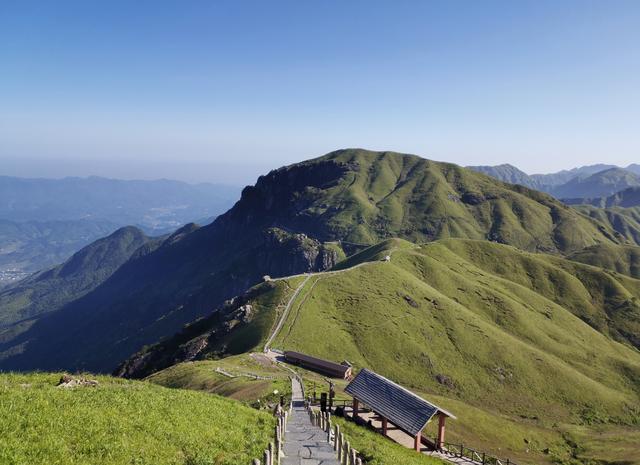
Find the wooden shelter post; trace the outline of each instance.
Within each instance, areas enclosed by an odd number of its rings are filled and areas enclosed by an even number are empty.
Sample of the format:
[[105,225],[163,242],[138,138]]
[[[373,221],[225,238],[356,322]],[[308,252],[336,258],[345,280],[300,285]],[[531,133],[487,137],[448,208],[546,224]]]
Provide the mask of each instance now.
[[359,403],[358,399],[354,397],[353,400],[353,407],[352,405],[353,411],[353,418],[354,420],[358,418],[359,404]]
[[421,431],[417,433],[414,439],[414,449],[419,452],[420,452],[421,448],[421,441],[422,431]]
[[382,417],[382,421],[381,419],[382,425],[382,433],[385,437],[387,435],[388,429],[388,421],[386,417]]
[[439,416],[438,429],[438,435],[437,442],[436,446],[438,450],[442,449],[444,445],[445,437],[445,426],[446,416],[442,413],[441,413],[437,416]]

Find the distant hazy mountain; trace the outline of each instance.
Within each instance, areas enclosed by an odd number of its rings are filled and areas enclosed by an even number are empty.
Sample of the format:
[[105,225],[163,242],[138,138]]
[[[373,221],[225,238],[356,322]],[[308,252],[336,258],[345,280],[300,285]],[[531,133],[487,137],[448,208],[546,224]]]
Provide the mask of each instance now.
[[488,175],[505,182],[522,185],[534,189],[549,193],[552,193],[555,188],[575,179],[585,178],[601,171],[617,167],[613,165],[598,164],[580,167],[548,174],[537,174],[529,175],[511,164],[503,164],[494,166],[469,166],[468,168]]
[[490,166],[468,166],[468,168],[508,183],[522,185],[534,189],[541,190],[545,190],[543,183],[512,165],[508,164],[500,164],[502,165]]
[[602,171],[608,170],[614,168],[618,168],[614,165],[606,164],[595,164],[575,168],[568,170],[563,170],[555,173],[543,174],[534,174],[530,176],[542,185],[547,186],[551,188],[562,185],[574,179],[587,177]]
[[196,220],[209,222],[219,214],[227,210],[239,197],[240,188],[210,184],[193,185],[182,182],[165,180],[153,181],[125,181],[97,177],[53,179],[34,179],[0,176],[0,285],[23,277],[29,273],[61,263],[76,251],[95,240],[105,236],[125,225],[136,225],[149,234],[157,235],[171,232],[182,225]]
[[640,176],[621,168],[612,168],[607,170],[599,172],[585,178],[577,177],[566,183],[553,189],[553,195],[562,199],[605,197],[613,195],[630,187],[635,187],[640,186]]
[[192,184],[168,180],[146,181],[127,181],[97,177],[53,179],[35,179],[0,176],[0,218],[19,221],[32,220],[44,221],[51,220],[101,219],[118,224],[136,224],[149,229],[159,229],[174,228],[198,218],[216,216],[225,211],[238,199],[240,191],[237,187],[209,184]]
[[630,164],[626,169],[636,174],[640,175],[640,164]]
[[566,199],[565,202],[572,205],[590,205],[601,208],[616,207],[623,207],[627,208],[634,207],[640,207],[640,187],[635,186],[622,190],[610,196],[605,197],[587,198]]
[[634,164],[624,168],[620,168],[614,165],[604,164],[598,164],[580,167],[548,174],[536,174],[530,175],[509,164],[492,166],[468,166],[472,170],[483,173],[505,182],[522,185],[534,189],[549,193],[560,199],[571,198],[593,198],[611,195],[628,187],[640,185],[640,165]]

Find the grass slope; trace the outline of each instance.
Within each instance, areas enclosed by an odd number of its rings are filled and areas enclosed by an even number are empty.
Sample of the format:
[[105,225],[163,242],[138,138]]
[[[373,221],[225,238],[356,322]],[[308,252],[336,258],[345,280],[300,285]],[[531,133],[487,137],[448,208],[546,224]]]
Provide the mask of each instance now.
[[[616,463],[588,461],[604,455],[595,445],[598,436],[620,450],[611,456],[632,457],[632,438],[637,437],[640,420],[640,354],[634,346],[640,346],[640,281],[632,278],[554,256],[523,252],[513,247],[481,241],[448,239],[418,247],[399,240],[386,241],[349,259],[349,265],[373,262],[335,274],[314,275],[299,293],[273,346],[282,349],[293,349],[335,360],[347,359],[358,367],[369,367],[417,391],[456,413],[460,419],[450,427],[450,438],[525,463]],[[261,324],[254,341],[264,341],[273,325]],[[273,322],[279,311],[266,305],[259,308]],[[225,335],[228,345],[234,338],[233,331]],[[391,262],[378,261],[391,252]],[[279,292],[276,286],[264,292]],[[613,439],[616,434],[622,435],[618,443]]]
[[617,242],[612,231],[598,226],[548,195],[523,187],[503,183],[487,176],[452,164],[430,161],[420,157],[389,152],[373,152],[355,149],[336,151],[320,158],[270,173],[263,183],[285,173],[291,176],[300,170],[330,166],[340,166],[344,173],[320,190],[307,189],[299,203],[305,208],[296,214],[308,220],[322,222],[321,232],[332,238],[349,241],[373,244],[390,237],[400,237],[416,243],[451,237],[478,239],[489,239],[512,245],[525,250],[557,252],[566,252],[603,242]]
[[[183,362],[161,371],[147,378],[147,381],[169,387],[191,389],[219,394],[248,403],[254,407],[263,408],[276,402],[281,394],[290,397],[291,386],[290,379],[291,371],[274,364],[261,354],[245,354],[212,361]],[[352,444],[366,459],[368,465],[444,465],[442,461],[416,453],[366,429],[334,417],[334,422],[339,422]],[[324,378],[314,373],[299,369],[303,374],[305,381],[311,386],[314,382],[320,389],[326,385]],[[217,367],[231,374],[249,373],[274,379],[268,380],[255,380],[242,376],[233,379],[216,372]],[[278,395],[273,394],[274,389],[278,389]]]
[[640,280],[640,247],[607,245],[601,245],[589,247],[569,255],[570,259],[627,275]]
[[580,205],[573,207],[578,211],[605,225],[605,227],[610,228],[614,230],[627,241],[632,244],[640,245],[640,206],[627,208],[619,207],[602,208],[586,205]]
[[[550,256],[524,253],[510,247],[478,241],[444,240],[415,249],[396,250],[390,263],[375,263],[340,274],[311,279],[273,346],[296,350],[336,360],[348,359],[358,367],[370,367],[409,387],[446,399],[440,403],[458,414],[464,440],[495,449],[498,443],[526,464],[565,459],[574,453],[565,438],[580,425],[606,424],[606,431],[625,424],[635,432],[640,421],[640,353],[629,345],[638,343],[640,283],[632,278],[611,275],[599,269]],[[621,454],[631,458],[628,447]],[[612,341],[611,335],[626,344]]]
[[[180,363],[160,371],[146,378],[147,381],[167,387],[202,391],[221,395],[250,404],[254,408],[264,407],[275,402],[279,401],[281,395],[290,400],[291,394],[290,372],[273,364],[261,354],[231,356],[223,359],[212,361],[201,361]],[[227,374],[220,373],[220,369]]]
[[55,388],[60,374],[2,374],[0,380],[0,463],[16,465],[82,464],[123,465],[139,464],[168,465],[194,465],[250,463],[251,459],[259,456],[270,439],[274,422],[271,416],[220,397],[191,391],[168,389],[148,383],[136,382],[106,377],[98,377],[99,387]]
[[[259,178],[255,186],[245,188],[240,199],[233,208],[209,225],[195,230],[185,228],[166,240],[152,253],[128,261],[96,288],[28,327],[19,338],[7,336],[4,351],[7,356],[0,364],[2,369],[25,370],[29,369],[111,371],[125,358],[143,347],[173,334],[185,324],[210,313],[227,299],[241,294],[261,280],[262,276],[286,276],[307,271],[327,270],[360,244],[372,245],[389,238],[398,237],[416,242],[452,237],[490,240],[509,244],[525,250],[567,254],[594,245],[621,242],[625,239],[607,227],[577,212],[547,195],[519,186],[510,185],[455,165],[430,161],[417,156],[394,153],[349,149],[279,169]],[[7,306],[21,305],[15,298]]]

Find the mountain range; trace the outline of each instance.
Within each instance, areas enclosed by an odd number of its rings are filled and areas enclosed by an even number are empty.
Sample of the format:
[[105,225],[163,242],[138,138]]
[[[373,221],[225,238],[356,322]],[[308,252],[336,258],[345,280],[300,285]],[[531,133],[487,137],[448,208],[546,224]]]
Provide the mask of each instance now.
[[614,165],[600,164],[581,167],[550,174],[538,174],[530,175],[509,164],[493,166],[472,166],[468,168],[488,175],[505,182],[518,184],[549,193],[560,199],[576,199],[605,197],[613,195],[628,188],[640,186],[640,164],[631,164],[625,168],[621,168]]
[[[630,188],[599,205],[567,205],[547,193],[498,180],[474,170],[400,153],[347,149],[271,171],[243,190],[236,205],[204,227],[190,222],[169,234],[152,237],[137,227],[124,227],[78,251],[61,265],[40,272],[0,292],[0,370],[55,370],[111,372],[127,377],[142,378],[199,360],[218,359],[263,350],[268,341],[281,350],[292,349],[335,360],[349,360],[357,368],[368,367],[467,413],[458,427],[487,448],[498,442],[519,453],[519,463],[590,463],[570,461],[592,441],[612,445],[608,437],[636,438],[640,413],[640,213],[623,199],[633,199],[636,188]],[[494,425],[481,436],[478,424]]]
[[16,280],[36,271],[59,264],[86,245],[113,232],[121,226],[136,225],[149,234],[159,235],[171,232],[183,224],[194,221],[211,222],[214,217],[228,209],[237,199],[240,190],[234,187],[210,184],[191,185],[183,182],[163,180],[157,181],[125,181],[97,177],[53,179],[34,179],[0,176],[0,285]]
[[[45,318],[27,311],[31,302],[13,288],[0,294],[4,307],[13,309],[14,317],[3,320],[0,367],[4,369],[84,369],[107,372],[140,347],[170,335],[183,325],[214,310],[217,306],[259,282],[264,275],[282,276],[329,269],[346,256],[382,240],[396,237],[419,243],[452,237],[491,241],[511,245],[526,251],[568,255],[592,246],[629,244],[628,239],[603,223],[595,221],[543,193],[520,186],[500,183],[489,177],[455,165],[430,161],[413,155],[352,149],[334,152],[322,157],[282,168],[259,178],[255,186],[246,187],[236,205],[205,228],[189,225],[166,237],[155,247],[133,255],[94,288],[84,288],[80,295],[68,292],[63,284],[55,287],[64,297],[39,302],[49,310]],[[31,284],[21,288],[29,295]]]

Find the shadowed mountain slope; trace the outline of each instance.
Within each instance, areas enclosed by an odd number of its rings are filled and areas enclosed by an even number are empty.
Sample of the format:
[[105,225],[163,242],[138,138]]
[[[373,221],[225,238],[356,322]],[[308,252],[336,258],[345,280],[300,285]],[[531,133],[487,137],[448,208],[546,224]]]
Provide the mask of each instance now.
[[327,269],[364,244],[373,244],[390,237],[399,237],[419,243],[449,237],[484,239],[510,244],[524,250],[557,253],[571,253],[589,246],[618,243],[624,239],[605,226],[584,216],[547,195],[519,186],[501,183],[489,177],[451,164],[434,162],[410,155],[350,149],[334,152],[319,158],[279,169],[259,178],[255,186],[245,188],[240,199],[233,208],[206,227],[180,229],[152,252],[127,262],[96,289],[36,323],[18,338],[8,341],[0,348],[5,353],[0,369],[86,369],[109,372],[122,360],[145,345],[172,334],[186,323],[208,314],[226,299],[240,294],[261,280],[263,275],[284,276],[307,271]]
[[126,227],[118,230],[109,236],[99,240],[82,249],[61,265],[35,274],[11,287],[0,292],[0,348],[12,338],[30,327],[43,315],[58,310],[68,303],[85,295],[97,287],[123,264],[136,255],[141,255],[152,250],[159,240],[149,238],[137,228]]
[[[339,273],[315,275],[304,284],[273,343],[273,348],[300,351],[331,360],[349,360],[357,368],[368,367],[418,391],[445,398],[444,406],[454,405],[461,424],[451,424],[452,431],[467,427],[472,434],[482,429],[469,415],[473,408],[482,409],[497,425],[487,436],[499,445],[522,427],[527,440],[526,449],[514,439],[511,450],[522,450],[523,463],[550,463],[549,452],[542,451],[551,445],[557,452],[567,430],[596,423],[601,428],[638,425],[640,416],[640,281],[556,256],[527,253],[505,245],[473,240],[445,239],[419,247],[388,240],[360,254],[361,259],[374,261]],[[179,362],[222,357],[252,350],[261,350],[284,306],[303,280],[295,278],[259,285],[215,313],[188,326],[181,333],[135,355],[122,366],[119,375],[142,377]],[[390,262],[379,260],[390,253]]]

